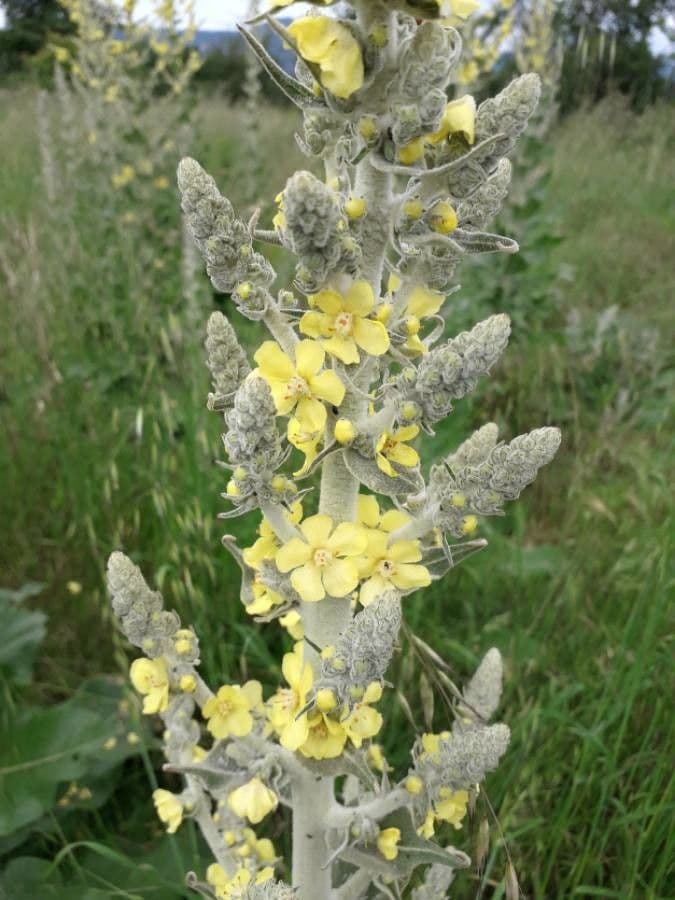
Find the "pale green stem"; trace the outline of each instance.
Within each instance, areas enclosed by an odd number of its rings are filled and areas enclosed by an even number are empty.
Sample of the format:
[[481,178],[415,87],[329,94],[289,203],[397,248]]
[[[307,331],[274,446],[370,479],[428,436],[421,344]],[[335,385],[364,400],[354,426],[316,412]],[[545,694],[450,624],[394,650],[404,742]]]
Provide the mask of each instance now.
[[[332,776],[318,777],[308,773],[306,778],[293,781],[293,886],[299,888],[299,900],[330,900],[332,893],[332,867],[323,868],[328,854],[326,836],[328,811],[334,806],[334,780]],[[392,177],[374,170],[367,157],[357,166],[354,188],[356,194],[365,200],[368,213],[368,225],[362,237],[360,277],[370,283],[376,298],[380,297],[392,201]],[[342,453],[336,452],[323,462],[319,511],[332,518],[334,525],[356,520],[359,481],[348,470]],[[351,598],[327,598],[317,603],[302,603],[301,612],[307,637],[322,648],[335,643],[338,636],[348,623],[351,615]],[[339,414],[357,422],[367,411],[367,398],[348,391]],[[307,644],[305,653],[315,672],[319,672],[320,660]],[[393,40],[394,16],[389,16],[389,25]]]
[[276,304],[269,306],[262,319],[272,335],[279,344],[284,352],[292,358],[294,357],[294,349],[299,340],[297,335],[292,327],[276,305]]

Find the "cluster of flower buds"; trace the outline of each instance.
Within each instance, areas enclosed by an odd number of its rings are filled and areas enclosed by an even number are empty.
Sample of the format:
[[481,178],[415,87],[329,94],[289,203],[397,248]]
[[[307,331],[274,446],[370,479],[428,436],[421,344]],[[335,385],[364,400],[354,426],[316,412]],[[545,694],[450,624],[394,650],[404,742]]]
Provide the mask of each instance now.
[[269,303],[269,288],[275,277],[275,272],[264,256],[253,250],[251,230],[240,220],[236,218],[230,202],[220,194],[213,179],[194,160],[187,158],[180,163],[178,171],[178,181],[182,196],[182,207],[195,241],[205,260],[207,271],[216,290],[233,293],[233,297],[242,313],[252,319],[262,318]]
[[402,398],[416,404],[421,422],[429,427],[446,418],[452,409],[452,400],[460,399],[475,388],[480,377],[487,374],[500,357],[507,344],[510,333],[510,319],[504,314],[497,314],[478,324],[469,332],[464,332],[423,356],[417,369],[406,369],[399,375],[396,383]]
[[209,319],[207,326],[207,336],[205,344],[207,355],[207,365],[211,373],[214,392],[209,394],[207,404],[209,409],[215,411],[223,411],[232,407],[235,392],[244,379],[250,372],[250,367],[244,351],[239,344],[236,334],[226,317],[221,312],[213,312]]
[[508,444],[495,445],[496,431],[493,426],[486,426],[456,452],[440,464],[432,466],[428,485],[423,494],[409,501],[412,510],[422,519],[427,518],[433,525],[458,537],[472,533],[477,526],[477,516],[501,515],[505,502],[517,499],[523,489],[535,479],[539,469],[553,459],[560,445],[561,437],[558,428],[541,428],[516,438]]

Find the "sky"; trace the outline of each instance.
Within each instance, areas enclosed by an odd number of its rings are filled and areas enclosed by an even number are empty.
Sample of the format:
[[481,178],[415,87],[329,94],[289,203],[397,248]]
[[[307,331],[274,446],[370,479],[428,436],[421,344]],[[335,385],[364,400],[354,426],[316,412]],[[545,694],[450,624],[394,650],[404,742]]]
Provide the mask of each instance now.
[[[206,30],[219,30],[232,28],[236,22],[245,18],[249,7],[249,0],[196,0],[196,7],[197,19],[199,27]],[[666,34],[655,29],[652,35],[651,42],[654,51],[658,53],[664,53],[668,51],[670,43]],[[293,6],[291,10],[286,10],[284,15],[304,15],[309,7],[305,4],[299,3]],[[139,11],[144,14],[153,6],[153,0],[139,0]],[[4,11],[0,8],[0,28],[4,27]],[[268,4],[264,1],[258,4],[263,7]]]

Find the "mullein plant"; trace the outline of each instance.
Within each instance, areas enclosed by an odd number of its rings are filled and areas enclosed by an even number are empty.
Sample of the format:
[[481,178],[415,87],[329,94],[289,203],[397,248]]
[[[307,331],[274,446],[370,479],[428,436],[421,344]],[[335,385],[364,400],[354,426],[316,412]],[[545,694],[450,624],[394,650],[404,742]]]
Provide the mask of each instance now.
[[107,0],[59,0],[76,29],[66,44],[55,45],[55,89],[53,95],[42,94],[39,116],[44,175],[50,200],[50,216],[62,219],[62,230],[91,246],[94,241],[107,249],[97,264],[107,267],[98,277],[113,279],[135,272],[138,279],[138,302],[157,295],[157,270],[164,268],[167,259],[176,258],[181,232],[173,195],[173,171],[176,159],[185,153],[191,140],[191,114],[194,104],[188,88],[201,62],[191,44],[196,29],[191,0],[152,0],[148,19],[140,19],[135,0],[127,0],[119,6]]
[[[506,195],[510,155],[539,99],[539,78],[526,74],[477,107],[470,95],[447,99],[463,49],[455,24],[478,5],[468,0],[401,2],[355,0],[339,18],[320,8],[286,27],[266,16],[296,58],[294,77],[275,63],[248,27],[241,32],[267,72],[303,113],[302,149],[325,164],[325,181],[304,170],[293,174],[277,198],[278,210],[269,228],[239,219],[210,176],[192,159],[183,159],[177,172],[183,208],[212,282],[242,315],[265,326],[270,334],[249,360],[225,314],[215,311],[207,323],[206,352],[213,383],[207,406],[224,419],[226,518],[258,512],[258,538],[244,549],[229,535],[222,540],[242,570],[241,602],[255,622],[279,622],[295,643],[282,659],[283,683],[268,697],[258,681],[207,686],[199,673],[199,638],[147,585],[139,569],[119,551],[109,557],[108,582],[113,608],[129,641],[142,651],[129,673],[147,714],[163,719],[166,769],[184,779],[182,792],[155,791],[154,805],[171,833],[188,817],[197,823],[215,859],[205,872],[188,874],[189,885],[208,898],[347,900],[408,897],[430,900],[446,896],[456,870],[471,866],[470,856],[448,843],[452,828],[459,837],[487,774],[496,768],[510,741],[506,724],[490,724],[500,700],[503,662],[496,648],[489,651],[462,692],[457,689],[447,727],[415,737],[406,772],[393,772],[379,743],[385,726],[378,704],[388,686],[386,675],[414,592],[435,582],[487,542],[478,536],[482,517],[501,514],[558,451],[560,431],[546,426],[503,443],[490,422],[423,473],[416,439],[432,431],[496,364],[509,339],[509,318],[500,313],[449,339],[444,337],[458,262],[473,253],[516,252],[514,240],[485,230]],[[292,858],[285,867],[271,842],[254,828],[283,807],[292,819]],[[257,247],[262,242],[281,246],[298,258],[292,288],[272,291],[276,273]]]

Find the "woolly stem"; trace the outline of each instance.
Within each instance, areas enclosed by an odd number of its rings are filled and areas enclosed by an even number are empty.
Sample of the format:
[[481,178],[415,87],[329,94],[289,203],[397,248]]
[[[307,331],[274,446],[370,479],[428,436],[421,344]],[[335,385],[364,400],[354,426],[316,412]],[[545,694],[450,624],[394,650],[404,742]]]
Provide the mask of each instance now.
[[272,335],[286,354],[292,357],[294,356],[294,348],[299,339],[292,327],[276,305],[271,305],[264,314],[263,320]]

